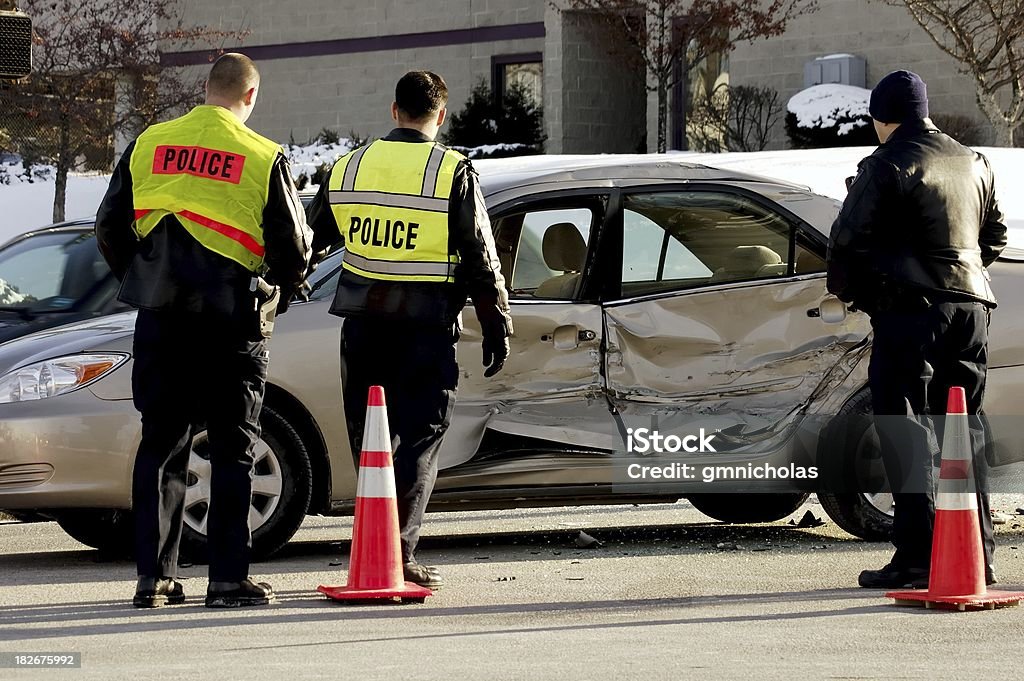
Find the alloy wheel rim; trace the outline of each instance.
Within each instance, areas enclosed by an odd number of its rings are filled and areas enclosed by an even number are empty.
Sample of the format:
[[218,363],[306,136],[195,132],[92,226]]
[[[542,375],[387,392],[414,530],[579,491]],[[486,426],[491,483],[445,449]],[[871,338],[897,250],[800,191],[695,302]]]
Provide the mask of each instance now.
[[[265,440],[259,439],[254,447],[253,456],[252,491],[248,519],[250,532],[254,532],[265,524],[280,504],[283,484],[283,478],[279,457]],[[206,536],[211,494],[211,479],[212,469],[209,457],[209,441],[206,431],[200,431],[194,438],[189,460],[183,518],[185,525],[199,534]]]

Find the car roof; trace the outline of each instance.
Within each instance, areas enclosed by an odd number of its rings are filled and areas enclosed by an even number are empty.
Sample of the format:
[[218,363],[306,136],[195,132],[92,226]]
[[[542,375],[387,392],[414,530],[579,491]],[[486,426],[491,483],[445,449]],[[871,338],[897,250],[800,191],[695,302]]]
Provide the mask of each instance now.
[[688,162],[679,154],[639,154],[629,155],[607,154],[603,155],[551,155],[479,160],[472,163],[480,174],[482,187],[486,195],[499,193],[516,187],[543,184],[598,182],[606,186],[635,183],[643,180],[765,183],[803,191],[811,191],[807,186],[764,176]]

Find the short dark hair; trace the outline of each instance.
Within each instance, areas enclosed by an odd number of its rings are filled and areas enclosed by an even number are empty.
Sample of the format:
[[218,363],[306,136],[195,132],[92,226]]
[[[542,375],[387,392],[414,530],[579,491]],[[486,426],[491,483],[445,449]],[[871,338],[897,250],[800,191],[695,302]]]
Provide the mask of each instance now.
[[260,74],[254,62],[248,57],[239,53],[225,53],[214,62],[207,80],[209,92],[236,100],[240,100],[251,88],[258,86],[260,79]]
[[413,71],[405,74],[397,83],[395,91],[395,101],[400,112],[409,119],[415,121],[420,121],[436,113],[446,106],[448,98],[448,88],[443,78],[438,74],[428,71]]

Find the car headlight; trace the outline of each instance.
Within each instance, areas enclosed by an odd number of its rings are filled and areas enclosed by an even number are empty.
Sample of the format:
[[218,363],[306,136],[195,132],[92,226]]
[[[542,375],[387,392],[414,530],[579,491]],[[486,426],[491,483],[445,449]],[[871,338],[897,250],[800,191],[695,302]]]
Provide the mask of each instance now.
[[128,359],[127,355],[116,353],[87,353],[55,358],[25,366],[11,371],[0,378],[0,404],[38,400],[49,398],[76,390],[93,382],[115,369]]

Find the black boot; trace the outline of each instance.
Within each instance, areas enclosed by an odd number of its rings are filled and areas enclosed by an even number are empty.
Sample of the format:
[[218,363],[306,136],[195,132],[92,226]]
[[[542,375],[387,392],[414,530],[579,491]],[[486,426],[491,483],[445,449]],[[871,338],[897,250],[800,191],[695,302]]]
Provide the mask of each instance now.
[[182,585],[172,578],[162,577],[158,578],[139,576],[136,592],[133,601],[133,606],[141,608],[154,608],[166,605],[176,605],[184,603],[185,599]]
[[241,582],[210,582],[205,602],[205,606],[209,608],[231,608],[264,605],[276,600],[271,587],[267,582],[255,583],[249,578]]
[[437,568],[425,566],[414,561],[404,563],[403,568],[404,579],[420,586],[432,589],[436,589],[443,586],[443,581]]
[[929,570],[922,568],[904,568],[889,564],[879,570],[865,570],[861,572],[858,581],[860,586],[866,588],[882,588],[891,589],[909,587],[914,587],[915,582],[927,585]]

